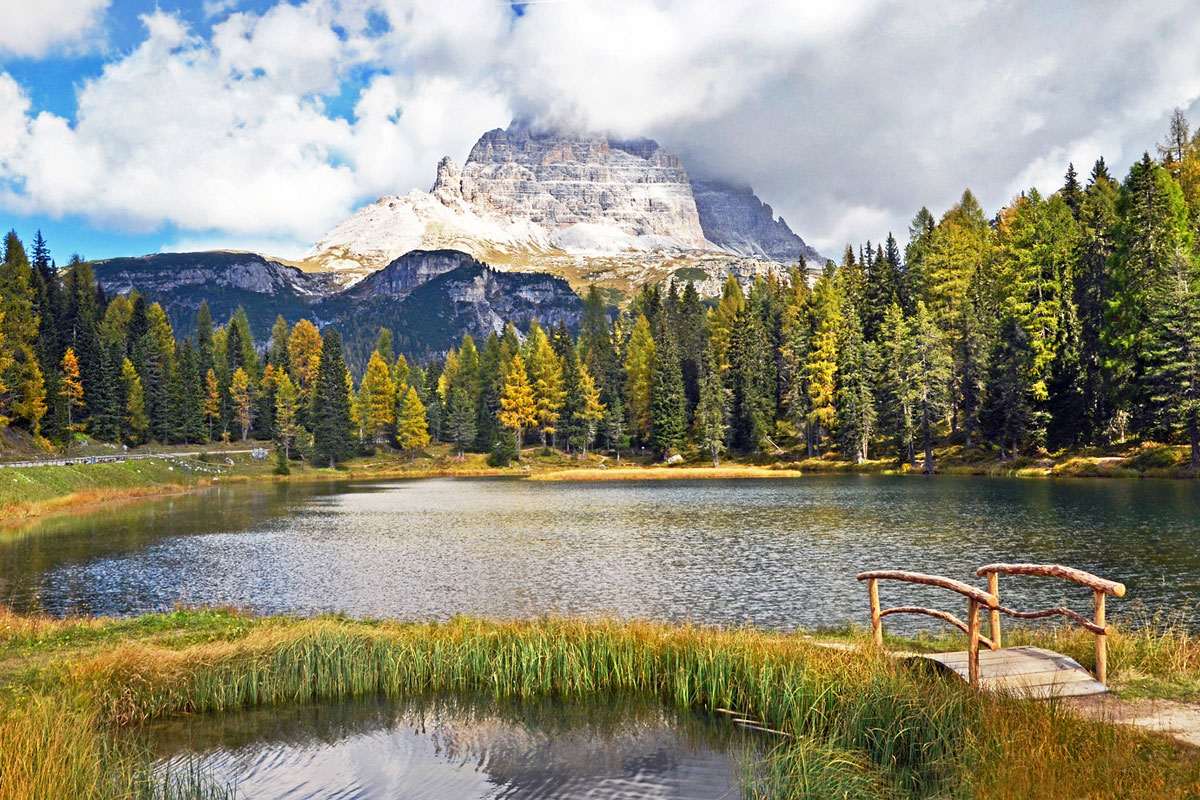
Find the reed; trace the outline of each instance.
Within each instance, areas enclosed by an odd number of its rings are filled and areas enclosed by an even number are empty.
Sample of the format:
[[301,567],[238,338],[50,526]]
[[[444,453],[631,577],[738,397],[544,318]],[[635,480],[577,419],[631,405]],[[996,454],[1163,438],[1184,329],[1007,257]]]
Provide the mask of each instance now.
[[[801,637],[759,632],[598,621],[547,620],[499,623],[460,618],[444,624],[407,624],[324,619],[251,621],[235,629],[209,618],[214,634],[165,639],[161,628],[149,639],[120,638],[50,665],[53,698],[78,697],[79,722],[61,743],[39,738],[36,721],[13,712],[5,714],[4,742],[17,741],[28,768],[0,784],[23,787],[49,785],[47,773],[65,772],[73,797],[111,797],[107,774],[137,775],[136,764],[112,749],[113,729],[169,715],[381,695],[396,698],[434,693],[487,694],[498,698],[583,700],[612,693],[638,694],[681,709],[737,711],[787,735],[754,769],[748,786],[757,797],[1189,797],[1200,787],[1200,762],[1166,740],[1123,728],[1082,721],[1055,706],[977,694],[959,684],[914,672],[870,650],[829,650]],[[90,779],[101,788],[89,793],[76,791]],[[85,764],[100,762],[107,768],[87,773]]]

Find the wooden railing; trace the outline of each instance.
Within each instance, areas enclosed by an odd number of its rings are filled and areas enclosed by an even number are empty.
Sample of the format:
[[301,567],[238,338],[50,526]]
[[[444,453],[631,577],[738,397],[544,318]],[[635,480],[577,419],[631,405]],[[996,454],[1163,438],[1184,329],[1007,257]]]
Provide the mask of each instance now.
[[[1095,634],[1095,677],[1102,684],[1106,683],[1107,667],[1106,639],[1107,635],[1105,596],[1124,597],[1126,590],[1124,584],[1104,579],[1082,570],[1057,565],[996,563],[983,566],[976,570],[976,576],[988,578],[989,592],[997,600],[990,613],[990,630],[995,648],[1001,647],[1000,613],[1023,619],[1038,619],[1059,615],[1068,618]],[[1091,588],[1093,592],[1093,619],[1089,620],[1077,612],[1062,606],[1026,612],[1010,609],[999,604],[999,578],[1001,574],[1060,578]]]
[[[1125,585],[1104,579],[1081,570],[1057,565],[1022,564],[989,564],[977,570],[975,575],[988,578],[988,591],[956,580],[940,576],[897,570],[876,570],[859,573],[856,578],[868,584],[873,641],[879,648],[883,646],[882,618],[893,614],[906,613],[921,614],[942,620],[962,630],[968,638],[968,675],[971,686],[979,686],[979,647],[981,643],[994,651],[1001,648],[1000,613],[1023,619],[1036,619],[1054,616],[1063,616],[1079,624],[1096,635],[1096,679],[1103,684],[1106,680],[1106,645],[1105,596],[1123,597],[1125,593]],[[1092,588],[1094,595],[1094,618],[1090,620],[1074,611],[1062,606],[1034,611],[1018,611],[1001,605],[999,599],[999,579],[1000,575],[1025,575],[1062,578]],[[878,584],[879,580],[892,580],[938,587],[958,593],[967,599],[967,618],[964,622],[948,612],[919,606],[903,606],[884,608],[880,606]],[[991,636],[981,634],[979,615],[981,605],[989,610]]]

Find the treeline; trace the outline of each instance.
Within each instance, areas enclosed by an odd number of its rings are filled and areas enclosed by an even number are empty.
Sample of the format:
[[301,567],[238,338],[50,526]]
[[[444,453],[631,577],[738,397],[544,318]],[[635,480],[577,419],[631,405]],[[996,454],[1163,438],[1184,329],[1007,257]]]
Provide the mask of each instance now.
[[717,303],[703,303],[692,284],[646,288],[615,316],[594,288],[588,294],[579,331],[508,328],[478,344],[468,336],[442,358],[415,365],[393,351],[393,333],[382,329],[360,381],[347,370],[338,333],[303,320],[291,327],[277,319],[264,349],[256,348],[244,311],[217,327],[203,306],[191,336],[178,339],[161,307],[135,295],[106,298],[87,263],[77,258],[63,271],[55,268],[39,233],[29,256],[15,232],[6,237],[0,288],[0,418],[65,444],[82,431],[104,441],[181,443],[252,437],[277,440],[282,451],[326,464],[383,444],[414,451],[437,439],[508,461],[529,441],[570,450],[643,446],[663,455],[697,449],[715,461],[727,450],[749,453],[794,445],[813,455],[835,449],[850,460],[887,457],[933,470],[933,445],[946,439],[1006,457],[1138,439],[1190,443],[1193,470],[1200,467],[1200,144],[1178,111],[1156,159],[1146,153],[1118,184],[1100,158],[1084,180],[1069,165],[1062,188],[1048,197],[1030,189],[989,219],[970,191],[938,220],[924,207],[915,215],[903,250],[890,233],[882,243],[847,248],[840,264],[828,263],[811,283],[802,264],[786,279],[760,278],[746,291],[730,276]]

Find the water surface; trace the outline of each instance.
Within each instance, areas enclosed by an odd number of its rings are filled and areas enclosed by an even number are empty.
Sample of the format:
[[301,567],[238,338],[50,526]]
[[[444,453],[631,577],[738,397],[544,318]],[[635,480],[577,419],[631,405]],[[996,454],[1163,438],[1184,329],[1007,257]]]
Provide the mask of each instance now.
[[[281,484],[227,487],[88,515],[47,521],[27,532],[0,538],[0,602],[55,613],[131,614],[186,604],[232,605],[263,613],[341,612],[368,617],[445,618],[457,614],[528,618],[548,614],[603,615],[787,629],[866,621],[866,591],[852,576],[864,568],[899,568],[938,573],[974,581],[973,568],[993,560],[1053,562],[1077,566],[1128,584],[1129,601],[1110,601],[1110,614],[1117,618],[1134,606],[1178,610],[1200,628],[1200,489],[1195,482],[835,476],[777,480],[546,483],[501,479],[418,480],[365,484]],[[1001,592],[1007,603],[1029,607],[1065,602],[1090,613],[1090,593],[1055,580],[1004,578]],[[919,601],[958,611],[958,599],[935,590],[891,584],[883,587],[885,605]],[[888,619],[898,630],[924,624],[918,619]]]
[[740,797],[743,758],[754,744],[748,735],[734,730],[732,722],[667,711],[660,705],[621,697],[583,704],[564,704],[546,700],[525,703],[445,698],[394,702],[377,700],[265,709],[180,718],[147,726],[137,734],[147,740],[161,767],[177,775],[197,771],[221,785],[234,785],[238,798],[282,798],[312,800],[401,797],[407,800],[604,800],[622,798],[660,798],[664,800],[735,800]]

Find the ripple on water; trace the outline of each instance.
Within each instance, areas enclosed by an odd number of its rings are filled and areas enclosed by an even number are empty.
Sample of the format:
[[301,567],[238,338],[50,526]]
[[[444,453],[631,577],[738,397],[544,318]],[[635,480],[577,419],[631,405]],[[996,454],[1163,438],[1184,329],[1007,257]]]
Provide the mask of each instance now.
[[147,737],[162,769],[198,769],[219,782],[236,785],[239,797],[314,799],[403,797],[409,800],[505,800],[655,798],[682,800],[735,799],[741,797],[739,755],[750,752],[753,742],[725,722],[672,713],[657,705],[623,698],[601,704],[567,705],[547,701],[521,704],[444,698],[397,703],[377,700],[191,717],[148,726],[137,735]]

